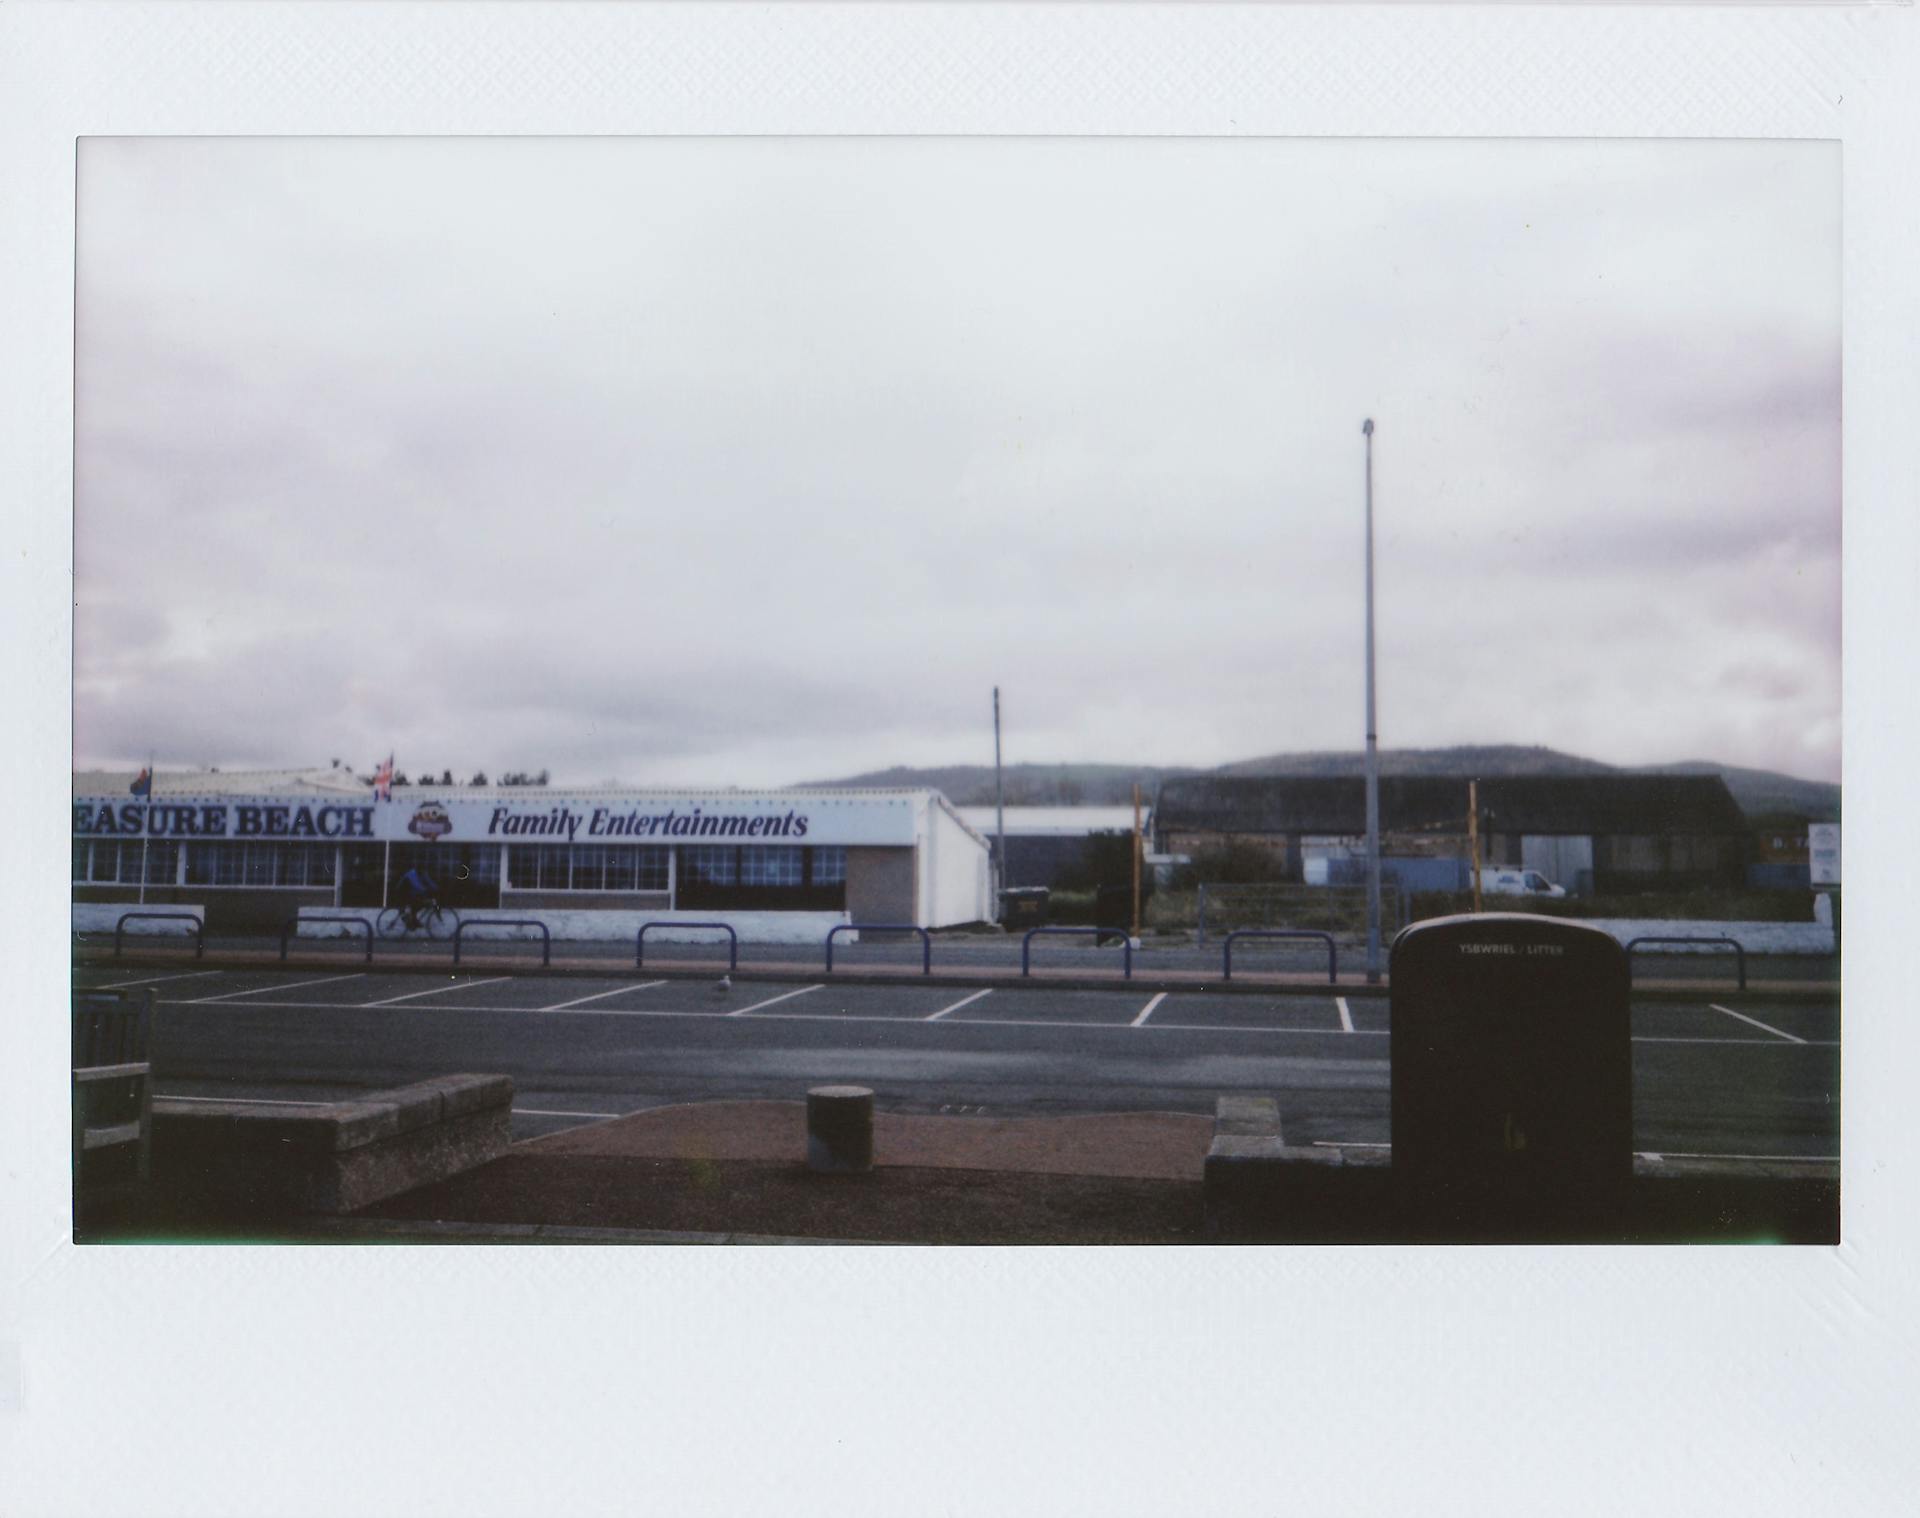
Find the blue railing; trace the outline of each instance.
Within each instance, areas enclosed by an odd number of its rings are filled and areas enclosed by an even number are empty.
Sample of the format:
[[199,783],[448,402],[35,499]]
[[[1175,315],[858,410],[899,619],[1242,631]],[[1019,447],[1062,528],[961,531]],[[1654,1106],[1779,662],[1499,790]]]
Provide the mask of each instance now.
[[1632,939],[1625,946],[1628,955],[1631,975],[1631,957],[1635,949],[1645,944],[1725,946],[1732,949],[1736,957],[1738,989],[1745,991],[1747,982],[1743,947],[1736,939],[1720,936],[1645,936]]
[[487,919],[465,919],[456,926],[453,938],[453,963],[459,964],[463,935],[471,929],[512,928],[537,928],[543,941],[543,966],[550,966],[551,946],[551,933],[544,922],[531,919]]
[[1111,927],[1084,927],[1046,926],[1029,930],[1022,938],[1021,969],[1022,978],[1030,976],[1030,941],[1037,936],[1095,936],[1096,942],[1108,936],[1118,934],[1122,943],[1124,959],[1123,978],[1130,980],[1132,943],[1125,930]]
[[643,968],[644,940],[647,932],[657,928],[692,929],[722,931],[728,935],[729,945],[729,970],[738,969],[738,936],[734,928],[727,923],[713,922],[692,922],[650,921],[641,925],[636,936],[636,968]]
[[149,911],[136,911],[121,914],[117,920],[114,935],[114,955],[119,956],[122,950],[122,939],[125,926],[130,920],[176,920],[194,923],[195,957],[200,959],[204,953],[204,921],[193,913]]
[[1233,943],[1241,939],[1275,939],[1310,940],[1323,942],[1327,948],[1329,984],[1337,984],[1337,952],[1334,938],[1331,934],[1315,930],[1243,929],[1227,933],[1224,946],[1223,980],[1232,978]]
[[825,971],[831,974],[833,967],[833,944],[835,936],[844,932],[865,930],[875,932],[909,932],[918,934],[922,942],[923,958],[923,975],[930,975],[930,934],[925,928],[908,924],[866,923],[837,924],[828,931],[825,941]]
[[366,918],[349,916],[312,916],[290,920],[282,930],[279,943],[279,959],[284,962],[288,956],[290,939],[306,924],[328,924],[360,928],[366,935],[365,963],[371,963],[373,956],[373,926]]

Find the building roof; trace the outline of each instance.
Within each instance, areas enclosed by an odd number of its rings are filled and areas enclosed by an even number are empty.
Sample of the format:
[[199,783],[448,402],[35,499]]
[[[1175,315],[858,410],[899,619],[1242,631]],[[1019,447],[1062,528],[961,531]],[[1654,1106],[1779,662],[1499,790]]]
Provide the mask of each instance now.
[[[439,785],[430,783],[393,786],[395,800],[457,797],[462,800],[559,801],[580,798],[631,798],[636,800],[699,797],[790,797],[796,800],[918,800],[934,796],[954,810],[937,791],[926,789],[785,787],[761,788],[656,785],[634,786],[607,783],[593,785],[503,786]],[[195,797],[293,795],[333,798],[371,795],[371,779],[344,768],[319,767],[312,769],[155,771],[155,795]],[[73,794],[84,796],[128,796],[137,770],[91,770],[72,772]]]
[[[1010,806],[1005,808],[1005,830],[1008,837],[1020,836],[1082,837],[1095,833],[1118,832],[1130,833],[1135,825],[1132,805],[1116,806]],[[989,836],[996,834],[998,824],[996,808],[991,806],[965,806],[957,810],[974,829]],[[1150,825],[1149,810],[1142,806],[1143,827]]]
[[[1745,832],[1745,817],[1718,775],[1607,774],[1491,777],[1478,781],[1483,828],[1500,833],[1602,835],[1637,834],[1720,834]],[[1156,799],[1155,824],[1160,829],[1349,836],[1365,830],[1365,781],[1358,776],[1302,777],[1183,776],[1163,781]],[[1391,776],[1380,779],[1381,827],[1392,832],[1466,832],[1468,778],[1447,776]]]

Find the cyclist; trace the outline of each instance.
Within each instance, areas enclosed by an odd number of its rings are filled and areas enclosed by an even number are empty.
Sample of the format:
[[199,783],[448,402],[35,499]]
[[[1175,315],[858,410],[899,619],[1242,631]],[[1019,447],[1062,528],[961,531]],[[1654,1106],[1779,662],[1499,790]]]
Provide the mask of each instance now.
[[409,868],[398,883],[404,895],[401,910],[409,932],[420,929],[420,916],[423,911],[437,903],[438,884],[419,867]]

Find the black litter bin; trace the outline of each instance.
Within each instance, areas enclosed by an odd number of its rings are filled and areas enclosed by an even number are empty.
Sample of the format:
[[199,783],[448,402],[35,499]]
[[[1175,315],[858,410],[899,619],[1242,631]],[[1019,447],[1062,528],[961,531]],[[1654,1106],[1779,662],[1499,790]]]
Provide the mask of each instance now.
[[1006,888],[1000,893],[1002,925],[1010,930],[1021,930],[1048,925],[1050,893],[1047,887]]
[[1627,956],[1612,936],[1590,926],[1528,914],[1487,914],[1430,920],[1403,929],[1391,947],[1391,1169],[1402,1194],[1453,1237],[1528,1230],[1554,1219],[1605,1219],[1621,1205],[1632,1174],[1632,1063]]
[[1095,926],[1102,930],[1095,943],[1102,944],[1124,940],[1130,936],[1133,892],[1130,885],[1122,886],[1102,886],[1097,888],[1095,906]]

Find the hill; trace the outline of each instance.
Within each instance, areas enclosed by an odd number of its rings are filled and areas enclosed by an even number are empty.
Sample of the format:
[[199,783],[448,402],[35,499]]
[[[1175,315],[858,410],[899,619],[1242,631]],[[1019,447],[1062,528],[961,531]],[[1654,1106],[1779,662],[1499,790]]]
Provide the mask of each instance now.
[[[1387,749],[1379,754],[1382,775],[1470,775],[1655,773],[1664,774],[1720,773],[1743,812],[1751,818],[1784,814],[1805,816],[1815,820],[1837,820],[1841,813],[1840,786],[1767,771],[1693,760],[1629,769],[1538,746],[1492,745],[1433,749]],[[1076,763],[1013,765],[1003,770],[1006,805],[1118,805],[1130,802],[1133,783],[1150,799],[1164,777],[1205,773],[1252,776],[1362,775],[1365,768],[1361,751],[1310,751],[1268,755],[1215,767],[1166,767]],[[990,805],[995,801],[992,766],[966,765],[915,769],[900,766],[837,780],[808,783],[820,787],[890,787],[938,789],[957,805]]]

